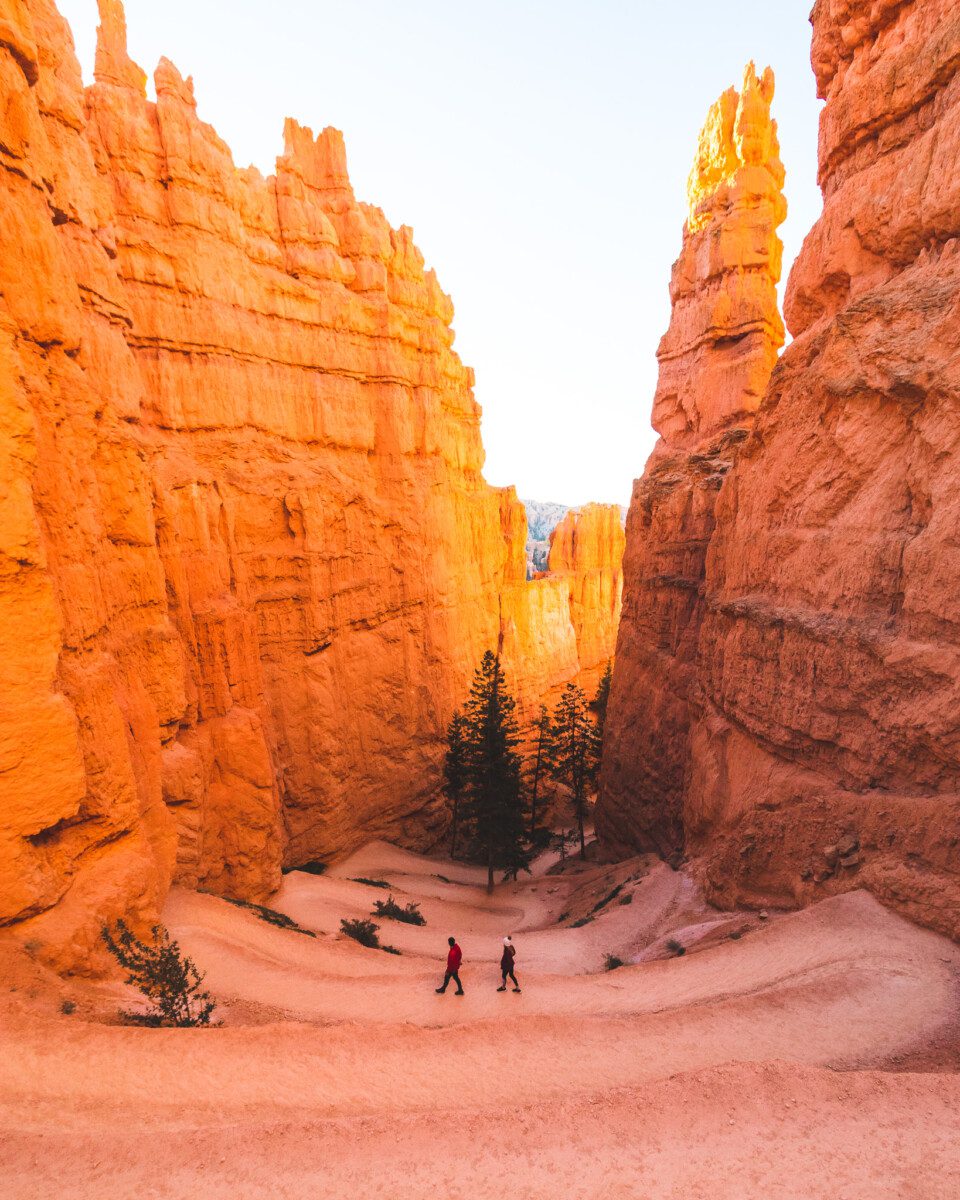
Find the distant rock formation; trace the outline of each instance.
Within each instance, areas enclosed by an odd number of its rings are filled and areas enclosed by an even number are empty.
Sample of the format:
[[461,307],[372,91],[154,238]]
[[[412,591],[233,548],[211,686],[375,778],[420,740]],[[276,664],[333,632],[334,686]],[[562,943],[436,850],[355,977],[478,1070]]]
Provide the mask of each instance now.
[[570,616],[576,635],[582,677],[581,686],[592,688],[613,656],[621,614],[622,594],[622,564],[625,542],[622,509],[615,505],[589,504],[566,514],[550,535],[548,569],[551,576],[564,578],[569,589]]
[[[813,64],[823,99],[819,156],[824,208],[791,273],[785,308],[793,339],[773,373],[755,422],[721,479],[707,520],[685,499],[669,518],[649,496],[652,472],[638,485],[628,527],[625,607],[610,709],[599,827],[610,847],[651,842],[692,854],[713,897],[722,903],[799,904],[848,887],[865,887],[917,920],[960,937],[960,560],[956,534],[960,517],[960,13],[952,0],[882,0],[867,6],[819,0],[813,11]],[[659,717],[642,691],[653,663],[672,681],[657,693],[669,714]],[[690,528],[691,566],[679,564],[671,548]],[[684,404],[668,403],[682,437],[690,422]],[[675,605],[658,604],[670,576],[677,578]]]
[[546,571],[550,545],[550,536],[555,528],[571,509],[567,506],[555,503],[524,500],[522,502],[526,511],[528,530],[526,546],[527,576],[530,580],[539,572]]
[[164,59],[155,71],[156,103],[147,100],[144,73],[129,59],[120,0],[102,0],[94,85],[84,92],[68,28],[50,0],[0,4],[0,204],[7,236],[0,268],[0,782],[0,924],[15,923],[56,965],[88,966],[102,919],[154,919],[171,878],[230,895],[262,899],[278,884],[281,864],[336,855],[376,836],[423,848],[436,839],[448,817],[438,793],[443,731],[484,650],[500,644],[527,719],[543,694],[581,672],[567,578],[526,584],[524,511],[513,491],[486,485],[473,379],[452,348],[452,307],[404,227],[392,229],[380,210],[354,199],[340,133],[287,123],[275,176],[235,168],[227,145],[197,115],[192,84]]

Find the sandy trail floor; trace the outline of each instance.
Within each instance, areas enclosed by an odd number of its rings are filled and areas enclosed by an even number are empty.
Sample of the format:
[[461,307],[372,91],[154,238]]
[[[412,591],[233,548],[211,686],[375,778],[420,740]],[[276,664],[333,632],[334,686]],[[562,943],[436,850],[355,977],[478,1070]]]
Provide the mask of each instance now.
[[[168,925],[206,974],[224,1023],[218,1030],[148,1030],[105,1023],[127,997],[115,986],[73,986],[79,1009],[66,1017],[39,974],[0,999],[0,1196],[14,1200],[201,1197],[482,1197],[507,1191],[522,1197],[645,1198],[951,1198],[960,1196],[960,1076],[945,1070],[907,1071],[911,1061],[937,1067],[955,1046],[960,950],[855,893],[769,920],[708,910],[688,877],[646,860],[544,875],[484,893],[482,872],[373,844],[321,877],[292,871],[272,906],[316,935],[276,928],[248,910],[211,896],[175,891],[165,914]],[[391,890],[397,901],[420,903],[425,927],[380,920],[380,936],[399,957],[339,937],[340,918],[365,917]],[[461,940],[467,996],[435,995],[449,932]],[[516,938],[522,994],[497,993],[500,939],[508,931]],[[604,972],[607,953],[631,965]],[[666,947],[671,938],[688,949],[681,958]],[[354,880],[386,880],[390,891]]]

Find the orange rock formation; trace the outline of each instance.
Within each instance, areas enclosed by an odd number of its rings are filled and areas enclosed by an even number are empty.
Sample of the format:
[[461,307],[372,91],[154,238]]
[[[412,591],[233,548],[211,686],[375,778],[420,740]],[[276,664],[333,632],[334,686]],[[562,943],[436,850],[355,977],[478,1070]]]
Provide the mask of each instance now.
[[688,186],[689,212],[671,282],[672,318],[658,351],[659,379],[653,407],[653,424],[661,435],[641,479],[635,485],[627,522],[626,587],[609,712],[597,827],[610,848],[642,844],[673,853],[682,843],[682,808],[707,555],[719,489],[751,427],[784,336],[776,298],[783,249],[776,231],[786,212],[775,120],[769,115],[775,81],[769,69],[759,79],[752,64],[745,71],[742,90],[728,89],[712,107],[704,124]]
[[94,85],[84,94],[68,28],[50,0],[0,0],[0,68],[6,102],[0,117],[0,208],[7,237],[0,265],[0,443],[6,487],[0,502],[0,924],[14,922],[57,963],[86,963],[100,922],[121,912],[151,918],[172,878],[232,895],[263,898],[278,882],[281,863],[335,855],[373,836],[426,846],[447,820],[437,793],[442,731],[482,652],[500,639],[525,702],[579,672],[578,632],[591,662],[598,645],[586,619],[574,629],[565,579],[524,584],[524,511],[513,493],[486,486],[472,375],[452,350],[452,307],[404,227],[393,230],[380,210],[356,201],[348,180],[342,136],[287,123],[275,177],[235,168],[227,147],[197,115],[191,83],[164,59],[155,72],[157,102],[147,101],[144,74],[128,57],[120,0],[102,0]]
[[611,505],[589,504],[577,510],[570,510],[551,533],[548,567],[551,576],[562,578],[568,589],[570,618],[576,635],[582,686],[589,688],[595,684],[613,653],[620,619],[622,594],[622,562],[625,544],[625,536],[620,509]]
[[[649,828],[667,845],[676,844],[679,825],[716,898],[789,905],[863,885],[910,915],[956,936],[960,933],[960,747],[956,716],[960,702],[960,557],[956,550],[960,432],[960,14],[951,0],[881,0],[868,6],[820,0],[813,11],[813,62],[821,95],[820,176],[825,206],[791,274],[785,309],[794,340],[774,372],[754,428],[719,490],[682,706],[688,727],[674,756],[657,762],[628,707],[636,671],[629,658],[644,613],[642,493],[628,529],[625,613],[609,722],[616,730],[606,763],[602,827],[613,840],[637,841]],[[666,799],[637,807],[624,785],[623,763],[639,762]],[[654,535],[661,549],[678,521]]]

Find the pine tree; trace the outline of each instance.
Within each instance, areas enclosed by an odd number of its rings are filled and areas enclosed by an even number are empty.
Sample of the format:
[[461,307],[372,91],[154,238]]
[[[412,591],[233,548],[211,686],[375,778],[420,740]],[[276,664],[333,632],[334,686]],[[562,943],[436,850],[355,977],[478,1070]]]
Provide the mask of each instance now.
[[523,843],[523,812],[521,778],[521,758],[517,748],[520,740],[515,713],[515,703],[507,690],[499,657],[488,650],[475,674],[465,712],[464,735],[466,766],[465,807],[485,859],[488,873],[488,892],[493,888],[495,868],[503,868],[514,874],[527,863]]
[[531,783],[531,804],[529,834],[531,841],[536,842],[537,832],[536,820],[539,789],[540,780],[547,767],[550,756],[550,736],[551,726],[549,714],[546,705],[541,705],[539,718],[536,729],[536,752]]
[[108,950],[127,973],[126,982],[135,987],[154,1004],[151,1020],[157,1024],[185,1027],[208,1025],[216,1004],[201,987],[204,978],[191,960],[183,955],[177,942],[171,939],[166,929],[161,925],[152,926],[150,942],[140,942],[121,917],[113,929],[103,926],[100,934]]
[[608,658],[604,672],[599,682],[596,694],[589,706],[595,717],[595,732],[599,753],[602,746],[606,716],[610,693],[612,677],[612,667],[611,662]]
[[459,708],[452,717],[447,734],[447,750],[444,766],[444,780],[443,791],[452,804],[451,843],[451,858],[456,858],[457,840],[462,806],[467,780],[467,755],[464,735],[465,731],[465,720]]
[[570,790],[579,833],[581,857],[585,857],[585,842],[584,823],[587,812],[587,796],[595,777],[596,749],[596,737],[594,725],[589,716],[585,695],[577,685],[569,682],[555,711],[551,728],[551,747],[549,770],[552,777],[565,784]]

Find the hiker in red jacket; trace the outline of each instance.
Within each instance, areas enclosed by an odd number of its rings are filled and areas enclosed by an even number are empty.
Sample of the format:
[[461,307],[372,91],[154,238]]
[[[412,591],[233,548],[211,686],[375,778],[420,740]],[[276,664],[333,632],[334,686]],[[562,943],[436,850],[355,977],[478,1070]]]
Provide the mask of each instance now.
[[514,970],[515,949],[511,936],[507,935],[503,940],[503,950],[500,965],[502,976],[502,984],[496,991],[501,992],[506,991],[507,980],[508,976],[514,983],[513,991],[517,993],[521,992]]
[[445,977],[442,986],[436,989],[437,994],[443,994],[452,978],[457,985],[456,995],[463,995],[464,991],[459,976],[459,969],[462,959],[462,952],[455,938],[451,936],[448,940],[449,947]]

